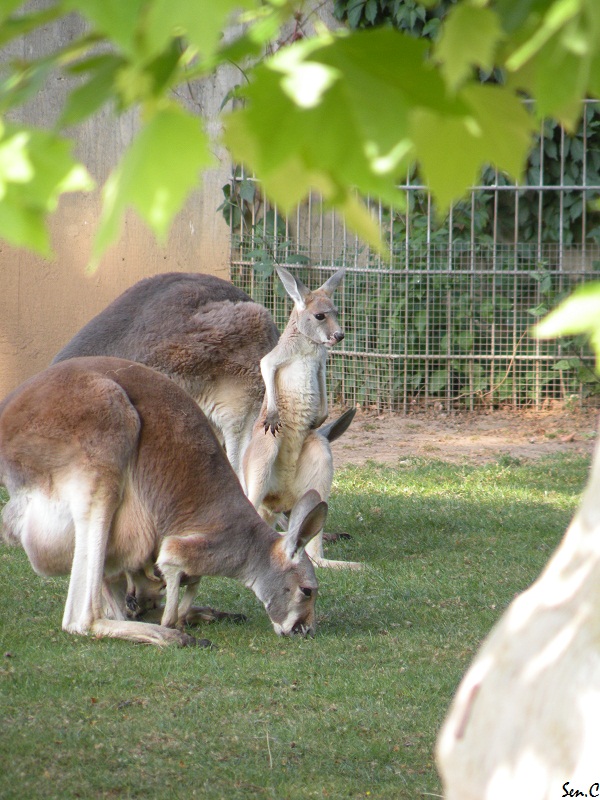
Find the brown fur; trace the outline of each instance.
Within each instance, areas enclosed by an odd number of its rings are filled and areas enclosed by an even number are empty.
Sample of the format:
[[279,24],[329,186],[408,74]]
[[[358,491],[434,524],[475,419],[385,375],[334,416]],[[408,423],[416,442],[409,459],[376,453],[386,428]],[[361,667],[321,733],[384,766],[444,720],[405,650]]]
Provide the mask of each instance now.
[[[5,537],[23,546],[34,569],[42,575],[71,574],[62,628],[73,633],[91,633],[159,644],[189,642],[190,638],[170,627],[183,624],[201,575],[219,575],[241,579],[264,602],[277,633],[313,632],[316,579],[304,547],[323,525],[327,507],[314,492],[304,497],[283,541],[257,514],[245,496],[206,419],[191,398],[167,378],[139,364],[115,358],[81,358],[57,364],[22,385],[0,405],[0,479],[11,495],[3,517]],[[134,586],[148,584],[155,562],[166,582],[166,603],[161,626],[125,620],[126,610],[115,587],[126,572]],[[116,619],[109,619],[103,607],[103,590],[106,604]],[[179,586],[187,583],[186,593],[179,603]],[[283,546],[288,558],[279,558]]]
[[[344,338],[332,298],[333,293],[343,279],[344,269],[335,273],[318,289],[311,291],[285,269],[277,268],[278,274],[295,304],[288,323],[275,348],[260,361],[266,389],[261,412],[253,428],[251,441],[243,456],[243,470],[246,493],[265,521],[274,522],[278,514],[291,510],[307,490],[316,490],[325,501],[329,498],[333,477],[333,461],[328,438],[317,430],[327,417],[328,409],[325,374],[328,348]],[[346,568],[359,568],[361,564],[324,559],[321,530],[306,550],[316,565]]]
[[236,473],[241,474],[241,455],[249,440],[253,424],[260,410],[264,391],[259,361],[278,341],[278,332],[268,311],[230,283],[214,276],[194,273],[167,273],[142,280],[125,292],[81,329],[57,355],[53,363],[81,356],[115,356],[145,364],[167,375],[190,394],[203,410],[225,448]]

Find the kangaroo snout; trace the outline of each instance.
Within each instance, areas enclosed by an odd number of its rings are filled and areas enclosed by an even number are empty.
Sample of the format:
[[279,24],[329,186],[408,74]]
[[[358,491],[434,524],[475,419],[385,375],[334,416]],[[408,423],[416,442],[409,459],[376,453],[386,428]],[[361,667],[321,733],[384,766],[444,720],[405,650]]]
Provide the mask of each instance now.
[[298,636],[314,638],[316,630],[316,625],[308,620],[298,620],[289,628],[282,624],[273,623],[274,629],[277,635],[284,637]]
[[314,627],[312,627],[303,622],[299,621],[293,626],[291,633],[293,635],[300,635],[305,637],[309,636],[314,637],[315,631]]
[[324,343],[328,347],[332,347],[343,340],[345,336],[344,332],[340,329],[339,329],[330,334],[329,339]]

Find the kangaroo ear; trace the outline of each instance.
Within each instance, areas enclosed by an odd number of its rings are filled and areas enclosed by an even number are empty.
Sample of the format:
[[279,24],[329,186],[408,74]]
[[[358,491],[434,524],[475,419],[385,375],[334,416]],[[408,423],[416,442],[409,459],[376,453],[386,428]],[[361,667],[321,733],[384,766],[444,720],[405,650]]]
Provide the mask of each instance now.
[[284,268],[279,266],[276,270],[287,292],[292,299],[299,310],[303,310],[306,305],[306,299],[311,291],[296,277],[292,275],[289,271]]
[[320,499],[320,495],[314,490],[309,490],[292,509],[290,517],[288,531],[285,537],[285,547],[287,555],[291,559],[298,555],[306,546],[324,527],[328,510],[328,504]]
[[322,291],[331,297],[342,281],[344,279],[346,270],[343,268],[334,273],[320,288],[320,291]]
[[356,408],[350,408],[344,412],[341,416],[326,425],[324,425],[317,429],[317,433],[325,437],[330,443],[342,436],[349,427],[356,413]]

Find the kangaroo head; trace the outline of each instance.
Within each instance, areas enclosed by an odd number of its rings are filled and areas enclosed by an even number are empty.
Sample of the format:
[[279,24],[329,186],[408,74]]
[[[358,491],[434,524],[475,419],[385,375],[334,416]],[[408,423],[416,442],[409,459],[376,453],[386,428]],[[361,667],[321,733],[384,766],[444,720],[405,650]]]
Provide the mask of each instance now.
[[298,330],[316,344],[323,344],[329,347],[339,342],[344,338],[344,334],[339,323],[337,309],[332,301],[332,295],[343,279],[345,274],[345,269],[341,269],[336,272],[320,287],[312,292],[300,280],[282,267],[277,267],[277,272],[287,292],[294,302]]
[[270,553],[270,569],[254,582],[252,588],[263,603],[277,634],[285,636],[297,634],[314,636],[316,627],[315,608],[318,586],[313,565],[305,550],[306,545],[324,526],[328,508],[315,490],[310,490],[297,503],[290,516],[288,531],[272,542]]

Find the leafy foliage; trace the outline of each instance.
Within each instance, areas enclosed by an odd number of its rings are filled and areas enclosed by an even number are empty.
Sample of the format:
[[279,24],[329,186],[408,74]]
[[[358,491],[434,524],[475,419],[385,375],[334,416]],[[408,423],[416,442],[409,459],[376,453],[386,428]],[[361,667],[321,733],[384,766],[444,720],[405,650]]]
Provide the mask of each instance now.
[[[98,258],[109,244],[117,238],[120,222],[127,206],[131,204],[159,236],[164,239],[172,219],[183,203],[188,192],[194,188],[199,170],[211,162],[206,138],[198,119],[176,107],[162,109],[157,112],[136,139],[107,183],[104,192],[104,210],[96,239],[94,256]],[[169,174],[169,182],[166,187],[163,183],[163,174]]]
[[541,338],[552,338],[563,335],[584,335],[589,338],[596,355],[597,368],[600,373],[600,331],[597,323],[600,318],[600,282],[595,281],[577,289],[555,309],[541,322],[535,327],[535,335]]
[[391,25],[400,30],[417,37],[435,38],[440,28],[441,21],[446,15],[450,7],[455,4],[457,0],[441,0],[434,4],[425,4],[412,0],[334,0],[334,13],[338,19],[347,23],[350,28],[357,29],[383,25]]
[[32,246],[45,255],[49,254],[50,246],[45,224],[46,215],[56,208],[60,195],[64,192],[89,190],[93,182],[86,170],[75,162],[71,155],[71,145],[50,132],[41,131],[9,124],[4,126],[0,120],[0,236],[16,246]]
[[[94,248],[95,262],[118,236],[125,211],[133,206],[158,237],[164,238],[175,214],[198,182],[202,170],[211,164],[209,145],[202,120],[192,116],[180,106],[173,91],[180,84],[206,74],[234,56],[241,59],[258,54],[292,9],[282,2],[263,3],[258,0],[212,2],[203,0],[191,4],[184,0],[54,0],[41,10],[27,10],[23,1],[11,0],[0,11],[0,43],[7,43],[51,23],[59,23],[69,13],[79,14],[87,23],[86,33],[46,56],[4,64],[0,92],[0,115],[6,115],[37,96],[51,75],[59,72],[72,86],[59,113],[56,132],[32,131],[15,123],[1,128],[0,156],[0,236],[17,245],[28,246],[48,256],[50,249],[44,221],[62,192],[89,190],[94,186],[84,167],[70,158],[71,145],[64,131],[88,119],[109,104],[119,113],[134,107],[142,112],[138,134],[103,189],[104,207]],[[251,31],[223,40],[222,30],[240,9],[247,13]]]
[[[233,61],[242,65],[249,84],[242,91],[247,105],[225,118],[225,138],[234,156],[256,172],[273,200],[288,208],[317,188],[369,242],[378,242],[372,220],[353,192],[376,194],[390,202],[401,202],[395,187],[416,159],[442,211],[464,192],[482,168],[491,164],[517,178],[524,168],[534,125],[517,100],[523,91],[536,100],[536,112],[575,127],[582,96],[600,94],[600,5],[589,0],[543,0],[533,5],[501,0],[493,5],[469,1],[420,4],[414,0],[351,0],[346,5],[347,18],[356,26],[388,19],[396,26],[350,33],[323,32],[285,47],[253,68],[247,61],[262,56],[267,45],[276,41],[285,20],[303,18],[294,0],[226,0],[222,2],[175,0],[52,0],[40,10],[9,0],[0,13],[0,43],[7,43],[75,12],[87,21],[87,33],[46,56],[5,65],[0,91],[0,113],[7,114],[34,97],[54,73],[79,77],[60,113],[59,129],[84,121],[108,103],[118,112],[135,106],[141,110],[140,137],[149,125],[157,147],[169,148],[168,127],[152,120],[179,105],[173,90],[183,83],[209,74],[221,64]],[[104,194],[106,206],[95,257],[119,234],[119,217],[132,204],[158,235],[162,235],[208,160],[206,135],[197,133],[198,151],[188,169],[148,170],[128,152]],[[54,207],[51,198],[34,212],[13,191],[2,198],[0,235],[8,236],[11,223],[17,232],[11,240],[47,252],[39,221]],[[479,72],[495,69],[506,73],[505,86],[479,86]],[[159,214],[147,207],[141,196],[156,197],[164,193],[169,198]],[[178,157],[182,166],[188,161],[193,140],[188,138]],[[47,198],[64,191],[65,183],[57,178]],[[243,22],[223,38],[222,31],[233,18]],[[26,181],[36,196],[37,167]],[[436,39],[433,46],[412,36],[415,32]],[[32,137],[30,146],[39,151],[45,145]],[[90,188],[81,178],[78,188]],[[139,196],[130,194],[134,182]]]
[[[549,119],[544,120],[541,133],[535,133],[522,180],[526,186],[566,186],[566,191],[545,193],[543,206],[544,224],[539,232],[534,223],[539,214],[539,198],[536,192],[522,192],[519,197],[518,218],[519,238],[520,242],[562,242],[566,245],[582,242],[582,216],[587,212],[588,240],[600,242],[600,216],[593,206],[596,196],[589,191],[583,203],[580,191],[569,191],[568,186],[600,185],[600,115],[594,106],[588,105],[578,126],[567,135],[559,123]],[[504,76],[494,69],[496,51],[490,45],[501,38],[501,31],[497,30],[498,19],[491,8],[484,7],[470,8],[468,4],[456,4],[456,0],[442,0],[434,5],[426,7],[411,0],[335,0],[336,16],[355,30],[383,25],[392,26],[413,36],[437,39],[434,53],[445,65],[447,79],[451,86],[460,85],[469,75],[473,66],[480,65],[479,77],[484,81],[491,76],[503,82]],[[475,200],[473,224],[476,238],[490,236],[494,196],[477,193]],[[499,238],[509,241],[515,236],[506,226],[514,221],[515,209],[511,194],[499,193],[498,204]],[[502,173],[485,167],[480,178],[483,184],[509,185],[510,179]],[[457,143],[449,140],[445,149],[439,149],[442,158],[449,148],[455,153]],[[459,203],[453,210],[464,216],[464,204]],[[442,37],[438,37],[441,20],[447,18]],[[439,234],[447,229],[447,221],[439,221]],[[473,35],[473,41],[465,41],[465,33]],[[481,224],[486,216],[491,225]]]

